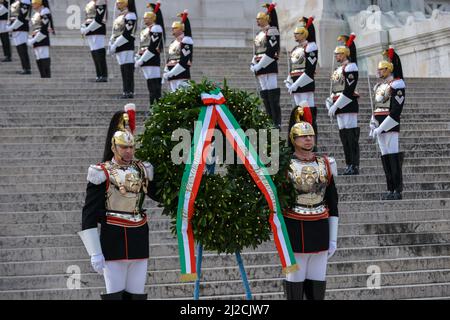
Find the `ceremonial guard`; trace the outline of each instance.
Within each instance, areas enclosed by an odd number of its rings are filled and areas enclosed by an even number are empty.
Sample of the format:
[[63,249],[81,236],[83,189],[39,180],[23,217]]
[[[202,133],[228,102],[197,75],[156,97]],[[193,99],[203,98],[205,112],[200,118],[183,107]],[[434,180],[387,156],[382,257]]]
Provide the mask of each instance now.
[[[146,282],[149,253],[149,230],[147,222],[147,215],[142,207],[146,194],[154,198],[153,166],[149,163],[134,160],[135,141],[132,133],[135,129],[135,104],[129,104],[124,107],[127,112],[117,112],[111,120],[107,137],[103,162],[92,166],[88,169],[86,199],[82,214],[82,230],[79,234],[91,258],[91,263],[95,271],[104,275],[107,293],[101,296],[105,300],[144,300],[147,296],[144,292],[144,287]],[[101,231],[99,236],[97,229],[97,223],[101,223]]]
[[259,82],[261,88],[260,95],[265,107],[267,113],[272,119],[276,128],[281,128],[280,90],[277,80],[278,74],[278,60],[280,52],[280,36],[277,15],[275,7],[276,3],[262,5],[268,10],[265,12],[259,12],[256,18],[257,24],[261,29],[257,34],[254,41],[254,56],[251,64],[250,69],[256,76]]
[[290,69],[288,78],[285,82],[288,89],[289,94],[293,95],[297,107],[302,101],[307,101],[312,115],[312,124],[315,134],[315,144],[317,147],[317,138],[318,134],[317,127],[317,110],[315,106],[314,94],[315,88],[315,80],[314,80],[318,59],[318,48],[316,41],[315,28],[313,23],[314,19],[313,17],[308,18],[304,17],[300,19],[300,25],[297,26],[294,32],[294,37],[298,45],[291,51],[289,65]]
[[151,105],[161,97],[161,71],[160,67],[161,63],[160,54],[164,47],[165,34],[163,17],[160,6],[161,6],[160,2],[155,3],[157,4],[151,3],[147,6],[153,10],[144,13],[144,19],[145,27],[140,33],[140,47],[136,59],[135,68],[141,67],[146,80],[149,93],[150,105]]
[[12,61],[11,56],[11,48],[9,36],[9,32],[8,32],[7,28],[9,13],[9,1],[11,0],[0,0],[0,38],[2,45],[4,55],[4,59],[0,61],[5,62],[10,62]]
[[328,113],[331,118],[336,116],[339,129],[340,138],[343,145],[345,160],[347,166],[343,174],[346,175],[359,175],[360,153],[359,141],[360,133],[360,129],[358,126],[358,115],[359,109],[358,100],[359,96],[356,92],[359,74],[358,69],[356,47],[354,43],[355,33],[349,36],[340,36],[338,39],[339,43],[334,52],[336,60],[340,65],[333,73],[331,78],[332,88],[332,94],[326,101],[326,105],[328,109]]
[[32,36],[28,41],[28,46],[32,47],[36,58],[36,61],[41,78],[51,78],[51,74],[50,43],[50,37],[49,39],[50,32],[54,32],[54,27],[49,5],[48,0],[32,0],[32,7],[35,12],[31,19],[33,32],[32,31]]
[[90,0],[85,8],[86,19],[80,30],[82,36],[86,38],[90,48],[96,71],[96,82],[108,82],[108,72],[107,68],[105,43],[106,33],[107,11],[107,0]]
[[191,77],[190,72],[190,67],[192,66],[193,56],[193,44],[192,33],[190,23],[188,16],[188,11],[184,9],[184,12],[178,15],[181,19],[181,21],[175,21],[172,25],[172,34],[175,38],[169,46],[168,55],[168,61],[167,61],[163,76],[164,80],[169,82],[170,90],[173,92],[188,81]]
[[28,38],[28,34],[30,30],[29,25],[29,21],[31,13],[31,0],[16,0],[11,6],[11,13],[10,24],[6,28],[6,32],[12,32],[12,40],[17,49],[18,54],[20,58],[23,71],[17,71],[18,74],[26,75],[31,74],[31,68],[27,44]]
[[288,300],[302,300],[305,295],[308,300],[324,300],[326,285],[326,273],[328,260],[335,253],[337,246],[338,220],[338,196],[334,178],[337,174],[336,162],[333,158],[316,154],[312,151],[314,147],[314,131],[310,122],[312,118],[306,100],[298,108],[292,111],[289,132],[289,138],[295,150],[292,157],[287,175],[289,187],[295,188],[296,196],[294,204],[283,213],[291,245],[295,255],[299,270],[286,276],[285,285],[285,293]]
[[383,196],[383,200],[399,200],[403,198],[401,193],[403,188],[402,171],[403,153],[399,151],[399,142],[400,118],[405,101],[405,83],[403,79],[403,73],[400,59],[392,47],[384,53],[387,60],[381,61],[378,66],[378,75],[381,81],[374,87],[375,105],[375,109],[371,119],[370,127],[372,131],[370,135],[378,140],[378,144],[381,151],[381,158],[386,177],[388,193]]
[[109,50],[110,54],[115,54],[119,65],[120,65],[123,85],[123,93],[120,99],[127,99],[134,98],[134,68],[135,63],[134,56],[134,44],[135,40],[134,33],[136,29],[137,21],[138,17],[134,0],[117,0],[116,3],[117,8],[120,12],[119,16],[115,19],[113,27],[113,34],[110,39]]

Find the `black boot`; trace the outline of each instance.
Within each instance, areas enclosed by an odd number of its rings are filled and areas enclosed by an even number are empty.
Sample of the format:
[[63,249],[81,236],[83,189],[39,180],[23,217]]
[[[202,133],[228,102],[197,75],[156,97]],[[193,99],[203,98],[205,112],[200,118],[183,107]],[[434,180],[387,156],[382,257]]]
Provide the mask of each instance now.
[[101,294],[101,299],[104,300],[124,300],[125,295],[125,291],[123,289],[122,291],[114,293],[106,294]]
[[315,107],[310,107],[310,109],[312,116],[312,126],[314,130],[315,134],[315,145],[313,151],[313,152],[317,152],[318,142],[318,136],[317,119],[317,108]]
[[0,33],[0,38],[2,43],[3,51],[5,58],[1,61],[4,62],[10,62],[12,61],[11,56],[11,47],[10,43],[9,34],[8,32],[3,32],[5,33]]
[[152,79],[147,79],[147,86],[149,93],[149,99],[150,105],[153,105],[153,103],[158,101],[160,99],[161,95],[161,78],[156,78]]
[[350,149],[350,153],[352,166],[351,170],[348,175],[359,175],[360,153],[360,147],[359,143],[360,133],[360,128],[359,127],[355,128],[348,129]]
[[126,291],[124,291],[123,298],[124,296],[123,300],[147,300],[147,294],[133,294]]
[[352,169],[351,157],[349,145],[349,134],[348,129],[339,129],[339,134],[343,147],[345,159],[345,162],[347,166],[343,174],[344,175],[349,175]]
[[98,50],[98,56],[100,68],[100,76],[101,78],[99,82],[107,82],[108,80],[108,71],[106,57],[106,49],[104,48]]
[[41,59],[43,74],[43,76],[41,73],[41,78],[51,78],[51,69],[50,64],[51,66],[51,59],[49,58],[45,58],[47,59]]
[[281,115],[280,100],[280,96],[281,92],[280,88],[275,88],[277,89],[268,90],[268,98],[271,110],[272,118],[275,127],[279,129],[281,128]]
[[126,68],[127,80],[127,88],[126,93],[128,93],[128,98],[134,98],[134,74],[135,68],[133,63],[129,63],[131,64],[125,64]]
[[43,67],[42,59],[38,59],[37,61],[36,59],[36,65],[37,63],[38,70],[40,74],[40,75],[42,79],[44,74]]
[[326,286],[326,281],[318,281],[310,280],[306,279],[304,285],[304,290],[307,300],[324,300],[325,298]]
[[392,175],[392,179],[394,192],[393,193],[392,200],[401,200],[402,198],[403,185],[402,176],[402,163],[401,158],[402,156],[398,153],[394,154],[390,154],[389,158]]
[[100,82],[99,81],[101,77],[101,68],[99,60],[99,50],[92,50],[91,53],[94,63],[96,74],[96,82]]
[[387,193],[382,196],[382,200],[391,200],[393,197],[393,193],[394,189],[393,185],[391,169],[390,165],[390,161],[389,159],[390,155],[382,155],[381,158],[382,163],[386,178],[387,186],[388,193]]
[[31,68],[30,61],[28,53],[28,48],[26,43],[16,46],[18,54],[20,58],[23,71],[17,73],[25,75],[26,74],[31,74]]
[[123,65],[120,65],[120,68],[122,80],[123,92],[119,99],[126,99],[128,98],[127,85],[127,69],[125,64],[121,64]]
[[302,282],[290,282],[286,280],[284,280],[284,291],[286,298],[286,300],[303,300],[304,292],[304,283]]
[[264,105],[266,112],[272,120],[272,112],[270,106],[268,95],[268,90],[263,90],[259,92]]

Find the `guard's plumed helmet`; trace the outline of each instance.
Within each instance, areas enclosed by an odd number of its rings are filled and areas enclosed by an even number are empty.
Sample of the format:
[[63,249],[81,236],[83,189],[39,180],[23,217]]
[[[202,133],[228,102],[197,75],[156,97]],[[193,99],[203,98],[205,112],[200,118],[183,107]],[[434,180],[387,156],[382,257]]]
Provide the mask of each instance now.
[[303,100],[297,108],[292,111],[291,116],[289,134],[290,141],[293,145],[296,138],[303,136],[315,136],[314,130],[312,126],[312,115],[308,103]]
[[308,17],[310,18],[303,17],[299,19],[299,25],[295,28],[294,33],[303,35],[305,39],[306,39],[310,42],[315,42],[315,31],[313,23],[314,19],[314,17]]
[[152,10],[144,13],[144,18],[150,18],[152,22],[155,22],[157,19],[157,14],[159,10],[161,5],[160,1],[156,1],[158,2],[156,4],[150,3],[146,7]]
[[385,59],[379,62],[378,67],[378,69],[388,69],[390,73],[393,73],[394,78],[398,78],[403,79],[403,73],[402,66],[400,58],[397,54],[392,46],[390,46],[389,49],[384,51],[383,55]]
[[356,36],[353,32],[350,36],[342,35],[337,38],[338,44],[338,45],[335,49],[334,53],[337,54],[343,53],[350,61],[356,63],[357,61],[357,56],[356,47],[354,41],[356,37]]
[[279,28],[277,13],[275,8],[277,4],[274,2],[272,3],[267,3],[262,5],[263,8],[266,8],[266,12],[259,12],[257,15],[256,19],[261,19],[267,22],[270,26]]
[[134,136],[133,135],[136,128],[136,118],[135,114],[136,110],[136,105],[131,103],[124,106],[124,111],[120,111],[115,113],[111,119],[106,139],[105,147],[104,152],[103,161],[107,161],[111,160],[116,150],[115,146],[134,146],[135,144]]
[[188,11],[186,8],[183,12],[178,14],[177,16],[181,18],[181,21],[177,21],[173,22],[172,27],[174,29],[178,29],[184,32],[184,35],[188,37],[192,37],[192,33],[190,23],[188,16]]

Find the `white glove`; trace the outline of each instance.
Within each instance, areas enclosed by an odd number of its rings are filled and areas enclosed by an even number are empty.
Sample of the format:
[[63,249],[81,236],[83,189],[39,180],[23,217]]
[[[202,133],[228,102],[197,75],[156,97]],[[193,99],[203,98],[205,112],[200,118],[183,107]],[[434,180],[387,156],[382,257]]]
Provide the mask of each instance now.
[[165,72],[163,75],[163,79],[166,81],[169,79],[170,75],[170,73],[169,72]]
[[288,93],[291,94],[293,94],[298,88],[298,84],[297,86],[294,82],[294,84],[291,84],[288,89]]
[[337,247],[337,243],[334,241],[330,241],[329,244],[328,255],[328,259],[329,259],[335,254]]
[[27,42],[27,44],[29,47],[33,47],[34,41],[32,39],[28,39]]
[[88,32],[86,32],[86,27],[84,26],[83,25],[80,29],[81,36],[82,35],[84,35]]
[[135,64],[135,68],[141,67],[143,64],[143,63],[140,59],[136,61]]
[[253,65],[253,63],[250,67],[250,71],[254,73],[255,73],[260,70],[258,69],[257,69],[256,65]]
[[329,96],[326,100],[326,106],[327,110],[330,110],[331,106],[332,108],[333,103],[333,99],[330,97]]
[[109,49],[109,53],[112,55],[116,53],[116,51],[117,47],[113,44],[111,45],[110,45]]
[[373,130],[372,132],[372,136],[375,140],[382,132],[382,129],[381,128],[377,128]]
[[329,108],[328,113],[328,114],[330,118],[334,117],[337,110],[337,108],[336,104],[334,104]]
[[96,255],[92,255],[91,258],[91,264],[95,271],[100,274],[103,274],[103,270],[105,267],[105,260],[103,254],[98,254]]

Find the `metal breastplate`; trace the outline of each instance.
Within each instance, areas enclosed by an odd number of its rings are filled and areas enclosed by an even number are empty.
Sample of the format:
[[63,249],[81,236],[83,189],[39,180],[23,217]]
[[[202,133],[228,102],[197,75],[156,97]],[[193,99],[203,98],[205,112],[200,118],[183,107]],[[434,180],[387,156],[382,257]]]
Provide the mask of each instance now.
[[391,91],[390,83],[381,83],[376,86],[374,91],[375,93],[375,100],[374,98],[375,106],[375,114],[386,113],[384,112],[389,112],[390,107],[390,103]]
[[298,46],[292,51],[290,56],[291,66],[291,73],[295,73],[304,72],[306,66],[305,51],[304,47],[300,46]]
[[255,49],[255,54],[257,55],[261,55],[265,53],[267,49],[266,31],[260,31],[256,36],[254,41]]
[[113,27],[113,35],[114,39],[117,39],[123,32],[125,28],[125,14],[121,14],[114,20]]
[[11,10],[10,15],[11,13],[11,18],[17,18],[19,16],[20,8],[20,1],[15,1],[11,6]]
[[31,20],[32,25],[32,29],[35,30],[39,30],[41,27],[41,16],[39,12],[35,12]]
[[181,57],[181,43],[177,40],[173,40],[169,47],[168,53],[168,57],[169,61],[173,60],[175,61],[179,61]]
[[129,166],[120,166],[110,162],[105,162],[105,168],[108,172],[109,176],[109,187],[107,191],[106,208],[107,212],[114,212],[134,214],[138,214],[142,212],[142,203],[147,191],[147,181],[145,175],[135,163]]
[[344,91],[345,87],[345,79],[343,71],[345,67],[341,66],[334,71],[331,77],[332,85],[332,92],[335,93],[340,93]]
[[328,210],[324,202],[325,193],[329,182],[328,179],[329,175],[325,159],[321,157],[317,157],[316,161],[307,162],[296,159],[292,159],[289,168],[288,175],[296,190],[296,200],[294,205],[291,209],[289,213],[300,220],[313,220],[328,217]]
[[151,38],[150,35],[150,27],[147,27],[141,31],[140,36],[140,44],[141,48],[148,47],[149,47]]
[[90,24],[95,18],[96,14],[96,5],[94,1],[91,1],[86,5],[85,10],[86,20],[86,24]]

